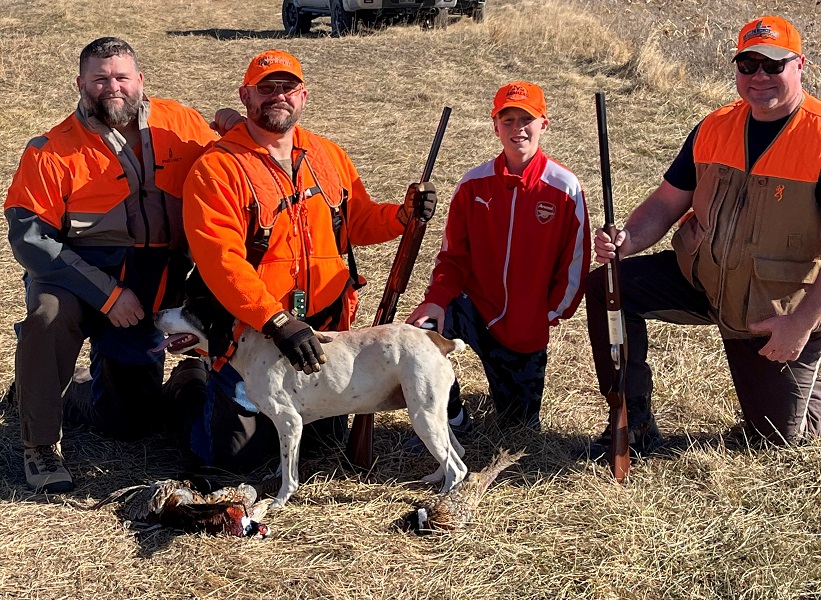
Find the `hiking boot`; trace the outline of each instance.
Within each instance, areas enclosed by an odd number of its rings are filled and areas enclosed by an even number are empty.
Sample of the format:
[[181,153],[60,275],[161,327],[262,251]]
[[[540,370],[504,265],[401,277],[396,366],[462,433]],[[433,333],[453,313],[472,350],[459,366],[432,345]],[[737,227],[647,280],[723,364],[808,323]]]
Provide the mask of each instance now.
[[[628,432],[628,441],[631,457],[648,456],[663,444],[664,440],[659,430],[654,416],[651,411],[649,398],[642,396],[627,398]],[[588,455],[591,460],[609,459],[610,449],[612,436],[609,422],[601,436],[590,444]]]
[[[461,418],[459,425],[454,425],[449,423],[450,427],[457,439],[461,441],[463,437],[472,431],[474,427],[473,420],[463,408],[460,414],[455,420]],[[426,452],[427,448],[423,442],[415,432],[411,437],[402,444],[401,450],[410,454],[420,455]]]
[[27,484],[31,489],[48,493],[61,493],[71,491],[75,488],[70,474],[64,466],[60,443],[50,445],[44,445],[31,448],[25,448],[24,455],[24,467]]

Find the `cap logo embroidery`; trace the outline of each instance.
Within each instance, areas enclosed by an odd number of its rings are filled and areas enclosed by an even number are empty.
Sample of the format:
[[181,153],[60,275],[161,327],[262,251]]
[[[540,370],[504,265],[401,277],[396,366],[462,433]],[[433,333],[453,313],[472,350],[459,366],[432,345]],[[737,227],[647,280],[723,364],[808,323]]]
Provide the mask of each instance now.
[[524,86],[518,85],[511,85],[506,95],[507,99],[515,100],[524,99],[528,98],[528,94],[527,90]]
[[763,21],[759,20],[753,29],[746,33],[743,37],[744,42],[747,42],[750,38],[759,37],[763,39],[775,39],[779,36],[778,32],[773,32],[770,26],[764,25]]
[[545,224],[549,222],[554,218],[556,211],[556,205],[542,201],[537,203],[536,208],[536,218],[540,224]]
[[257,61],[258,66],[265,67],[269,66],[273,64],[280,64],[287,67],[292,67],[292,61],[287,58],[279,56],[274,57],[267,55],[259,58]]

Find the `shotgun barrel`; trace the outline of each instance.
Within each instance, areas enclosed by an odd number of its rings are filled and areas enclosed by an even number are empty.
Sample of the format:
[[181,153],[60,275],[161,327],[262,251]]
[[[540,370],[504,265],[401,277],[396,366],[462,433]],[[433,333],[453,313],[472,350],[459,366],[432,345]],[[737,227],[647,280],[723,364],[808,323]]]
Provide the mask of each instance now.
[[[626,368],[628,349],[624,316],[622,308],[620,284],[619,251],[617,247],[615,258],[605,265],[606,271],[606,297],[609,341],[614,371],[613,383],[606,396],[609,407],[609,420],[611,432],[610,465],[613,475],[618,482],[622,482],[629,472],[630,466],[627,413],[625,389],[626,383]],[[603,230],[614,240],[617,232],[615,224],[611,177],[605,101],[604,92],[595,93],[604,207],[604,221]]]
[[[374,319],[373,326],[391,323],[395,316],[399,298],[406,290],[426,229],[426,222],[416,216],[408,220],[388,276],[385,289]],[[357,467],[368,470],[373,464],[373,432],[374,414],[355,415],[348,441],[347,452],[350,462]],[[430,180],[435,162],[443,139],[452,108],[446,106],[443,110],[419,183],[424,183]]]

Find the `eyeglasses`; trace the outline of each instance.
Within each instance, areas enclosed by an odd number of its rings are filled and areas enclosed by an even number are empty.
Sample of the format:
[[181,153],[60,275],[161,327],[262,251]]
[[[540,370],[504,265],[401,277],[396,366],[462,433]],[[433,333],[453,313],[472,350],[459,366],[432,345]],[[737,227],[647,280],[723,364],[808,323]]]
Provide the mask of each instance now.
[[288,96],[295,94],[303,88],[303,83],[298,81],[290,80],[275,80],[271,79],[262,81],[255,85],[249,85],[246,87],[255,88],[260,95],[267,96],[282,94]]
[[759,59],[748,57],[743,57],[736,60],[738,72],[745,75],[752,75],[758,72],[759,67],[763,68],[764,72],[771,75],[779,74],[783,72],[786,64],[791,61],[799,58],[799,54],[791,57],[779,60],[774,60],[769,58]]

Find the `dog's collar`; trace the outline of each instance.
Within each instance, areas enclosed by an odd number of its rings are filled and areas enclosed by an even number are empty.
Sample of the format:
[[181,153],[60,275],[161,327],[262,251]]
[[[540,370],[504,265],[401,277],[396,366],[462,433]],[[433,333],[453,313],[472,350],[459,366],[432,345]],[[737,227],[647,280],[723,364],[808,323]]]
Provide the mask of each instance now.
[[230,359],[234,354],[238,346],[238,342],[243,332],[249,325],[236,319],[232,332],[232,339],[223,355],[214,359],[211,365],[211,369],[218,372]]

